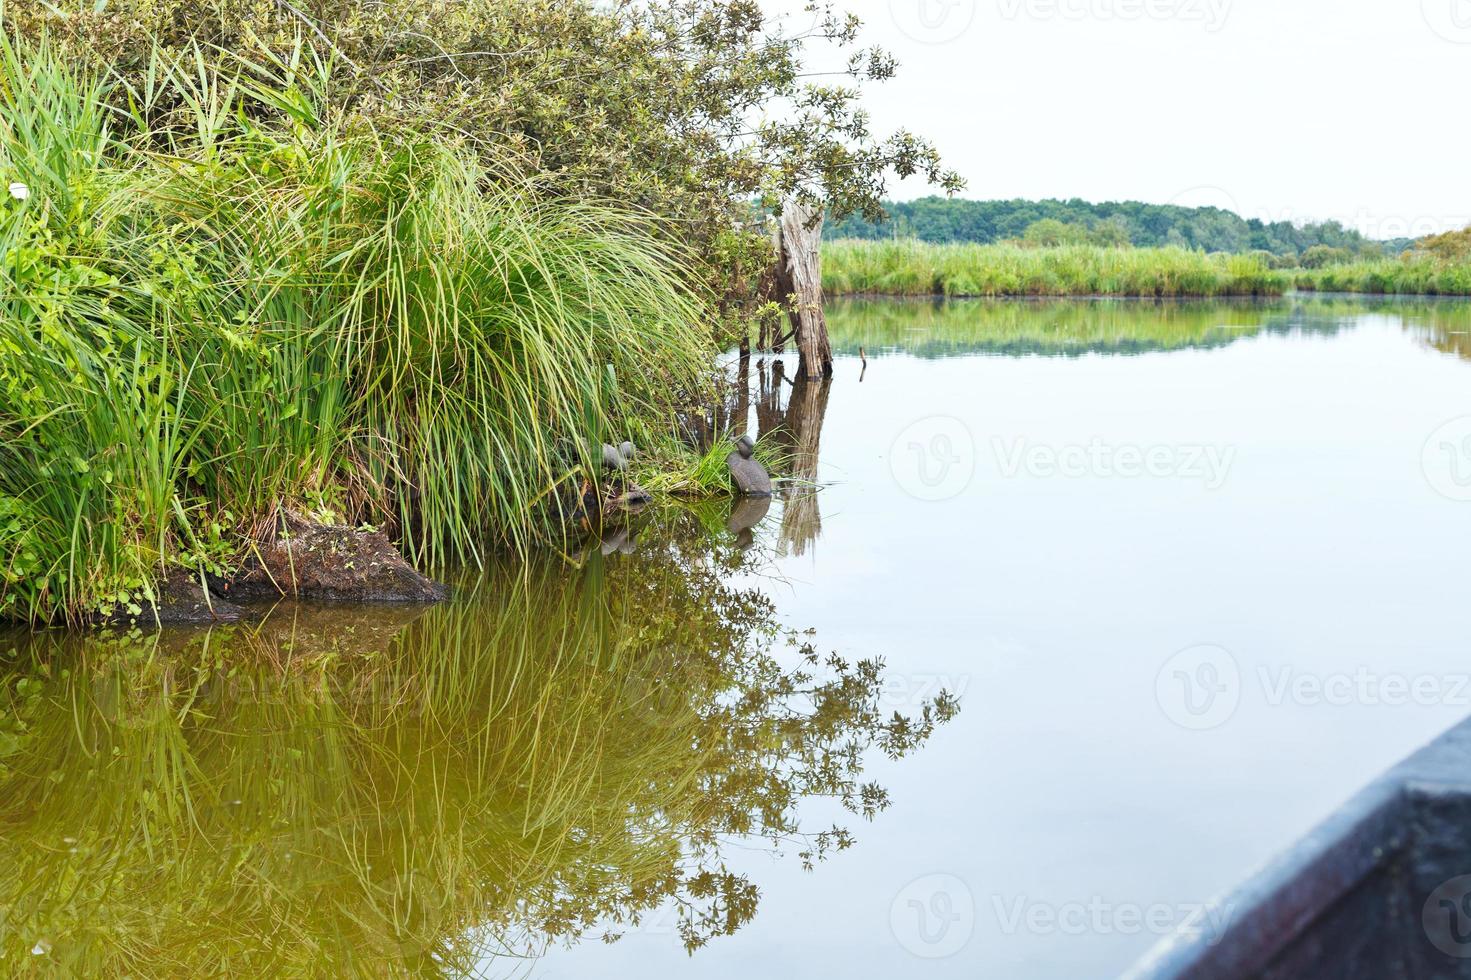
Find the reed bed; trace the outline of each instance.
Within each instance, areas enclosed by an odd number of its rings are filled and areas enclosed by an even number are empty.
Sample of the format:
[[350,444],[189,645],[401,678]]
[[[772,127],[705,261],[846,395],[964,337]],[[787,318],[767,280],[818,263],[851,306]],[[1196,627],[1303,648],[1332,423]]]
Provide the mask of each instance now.
[[1293,274],[1295,288],[1305,291],[1340,292],[1392,295],[1433,295],[1462,296],[1471,295],[1471,263],[1444,260],[1433,256],[1412,253],[1401,258],[1336,265],[1312,270],[1296,270]]
[[1180,248],[1117,248],[1086,246],[1027,248],[1013,245],[927,244],[911,240],[870,241],[840,240],[823,245],[823,287],[829,295],[858,294],[969,297],[1115,296],[1168,297],[1270,296],[1283,294],[1292,283],[1284,273],[1271,269],[1262,256],[1211,254]]

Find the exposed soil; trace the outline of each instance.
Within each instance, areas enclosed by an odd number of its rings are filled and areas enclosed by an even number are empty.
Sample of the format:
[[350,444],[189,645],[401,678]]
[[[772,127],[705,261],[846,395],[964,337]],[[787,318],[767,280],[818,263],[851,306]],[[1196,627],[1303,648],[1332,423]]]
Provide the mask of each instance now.
[[181,569],[175,569],[154,586],[158,597],[154,603],[143,602],[142,611],[135,615],[123,610],[99,619],[99,623],[147,626],[156,625],[191,625],[238,621],[244,613],[242,608],[208,593],[194,574]]
[[320,524],[290,515],[274,539],[258,542],[258,553],[250,556],[234,578],[216,583],[215,591],[233,601],[275,600],[283,596],[349,602],[393,602],[428,603],[441,601],[449,597],[449,589],[414,570],[384,534],[338,525]]

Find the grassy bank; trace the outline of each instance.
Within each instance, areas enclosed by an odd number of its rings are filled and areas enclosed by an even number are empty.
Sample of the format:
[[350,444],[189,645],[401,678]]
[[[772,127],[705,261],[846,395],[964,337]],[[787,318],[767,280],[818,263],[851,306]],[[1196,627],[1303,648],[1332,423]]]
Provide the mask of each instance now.
[[1008,245],[930,245],[904,240],[874,242],[846,240],[823,245],[823,286],[828,295],[861,294],[1005,297],[1026,296],[1101,296],[1208,297],[1242,295],[1281,295],[1291,284],[1287,275],[1269,268],[1263,257],[1248,255],[1212,255],[1180,248],[1126,249],[1085,246],[1030,248]]
[[1299,290],[1374,294],[1471,296],[1471,263],[1448,261],[1427,255],[1408,254],[1402,258],[1337,265],[1314,270],[1298,270],[1293,273],[1295,287]]
[[[596,468],[588,442],[631,438],[642,445],[670,440],[675,399],[701,383],[711,348],[697,302],[685,289],[680,260],[643,231],[643,218],[592,203],[532,204],[511,176],[487,171],[477,157],[437,136],[340,126],[298,73],[245,82],[156,65],[154,83],[133,95],[131,117],[109,112],[106,89],[39,48],[4,46],[0,59],[0,240],[0,615],[40,620],[136,605],[170,565],[197,570],[226,566],[284,508],[351,523],[389,524],[418,560],[473,558],[493,544],[526,545],[555,527],[547,500]],[[285,123],[259,125],[267,106]],[[170,119],[167,131],[143,122]]]
[[1210,254],[1178,248],[1127,248],[1084,246],[1036,248],[1011,245],[931,244],[902,239],[881,241],[837,240],[823,247],[823,283],[828,295],[866,295],[980,297],[1061,297],[1094,296],[1196,298],[1281,295],[1290,289],[1388,295],[1471,295],[1471,263],[1412,252],[1398,258],[1332,265],[1317,269],[1273,270],[1262,255]]

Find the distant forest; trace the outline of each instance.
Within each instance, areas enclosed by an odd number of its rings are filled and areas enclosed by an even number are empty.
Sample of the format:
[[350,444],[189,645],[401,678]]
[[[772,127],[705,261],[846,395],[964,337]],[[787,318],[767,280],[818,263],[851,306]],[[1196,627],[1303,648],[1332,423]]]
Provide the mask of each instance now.
[[1399,253],[1411,243],[1406,241],[1377,242],[1335,221],[1299,226],[1287,221],[1268,223],[1214,207],[1188,207],[1130,202],[1091,203],[1081,200],[971,200],[928,197],[908,202],[885,202],[888,220],[877,224],[857,216],[827,225],[825,237],[871,239],[911,237],[930,242],[972,242],[986,244],[1010,240],[1041,244],[1091,243],[1152,247],[1174,245],[1214,252],[1264,251],[1294,259],[1315,248],[1360,257]]

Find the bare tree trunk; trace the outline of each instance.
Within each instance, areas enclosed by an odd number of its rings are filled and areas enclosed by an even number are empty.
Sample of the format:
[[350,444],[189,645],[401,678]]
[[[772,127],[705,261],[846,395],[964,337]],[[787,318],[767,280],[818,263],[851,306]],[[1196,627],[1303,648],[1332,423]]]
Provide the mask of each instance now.
[[793,297],[791,313],[800,358],[799,375],[814,380],[829,377],[833,374],[831,346],[824,313],[821,281],[820,248],[823,218],[820,212],[792,198],[784,206],[780,227],[779,286]]
[[[781,226],[779,222],[773,225],[771,240],[774,257],[773,266],[763,281],[766,291],[763,295],[767,301],[773,301],[785,307],[788,303],[792,290],[792,283],[783,249]],[[783,353],[785,348],[784,334],[779,320],[763,317],[761,323],[761,342],[758,349],[778,354]],[[792,332],[796,331],[796,321],[793,317]]]

